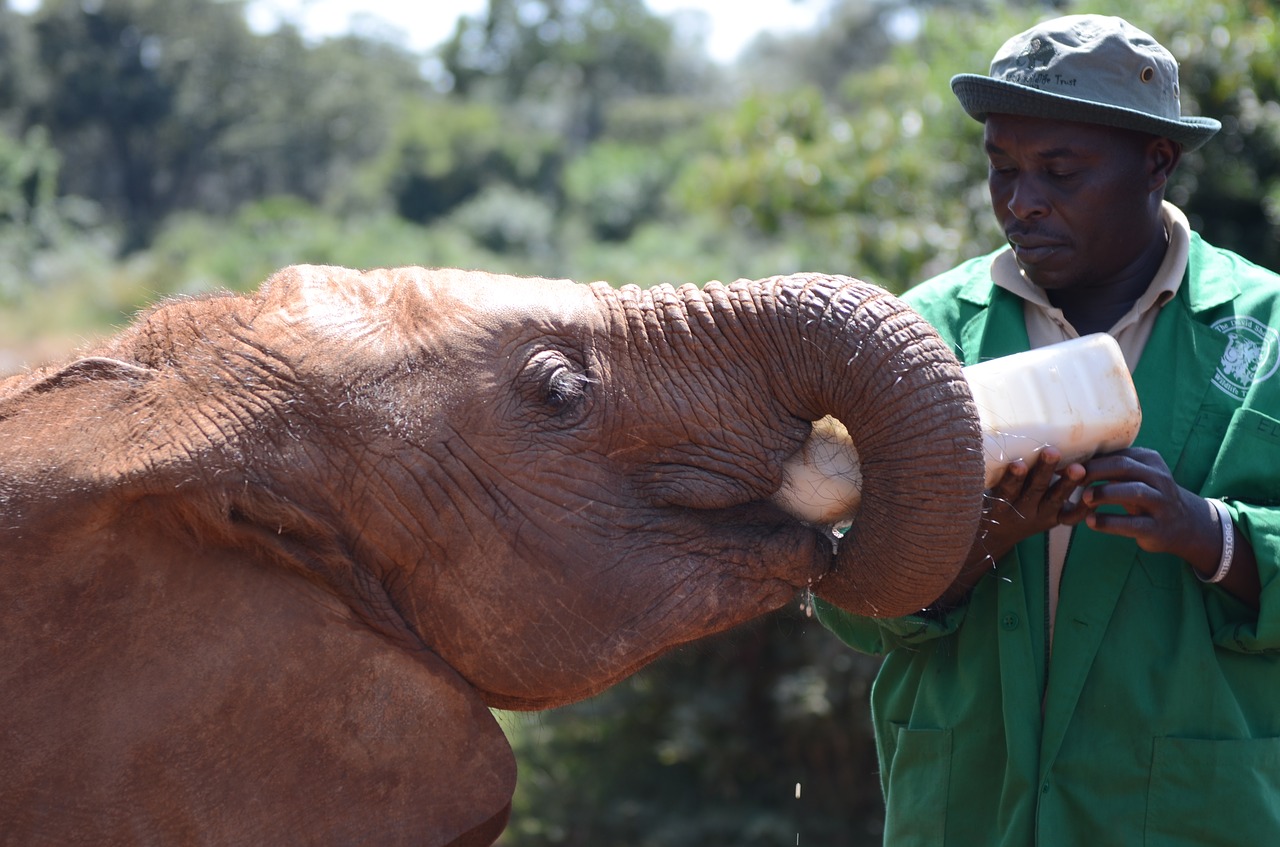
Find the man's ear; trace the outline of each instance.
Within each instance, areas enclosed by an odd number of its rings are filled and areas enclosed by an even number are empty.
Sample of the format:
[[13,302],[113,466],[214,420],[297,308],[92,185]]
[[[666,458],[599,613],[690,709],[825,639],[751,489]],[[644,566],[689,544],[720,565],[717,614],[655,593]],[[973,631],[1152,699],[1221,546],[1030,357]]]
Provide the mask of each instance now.
[[1162,190],[1180,162],[1182,148],[1180,144],[1170,139],[1163,137],[1155,137],[1149,144],[1147,150],[1151,183],[1151,191]]

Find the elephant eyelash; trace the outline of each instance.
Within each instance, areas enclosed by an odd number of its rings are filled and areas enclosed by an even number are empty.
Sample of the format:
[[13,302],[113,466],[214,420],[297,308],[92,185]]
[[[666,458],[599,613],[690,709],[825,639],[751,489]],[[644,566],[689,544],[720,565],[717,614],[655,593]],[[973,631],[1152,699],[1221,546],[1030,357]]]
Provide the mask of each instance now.
[[589,386],[596,382],[585,370],[558,351],[548,351],[533,357],[526,366],[525,373],[530,394],[525,395],[540,407],[542,414],[550,414],[562,425],[572,425],[582,418],[589,406]]
[[582,399],[585,395],[587,386],[595,382],[587,374],[560,369],[550,379],[547,387],[546,400],[548,404],[557,407],[563,407]]

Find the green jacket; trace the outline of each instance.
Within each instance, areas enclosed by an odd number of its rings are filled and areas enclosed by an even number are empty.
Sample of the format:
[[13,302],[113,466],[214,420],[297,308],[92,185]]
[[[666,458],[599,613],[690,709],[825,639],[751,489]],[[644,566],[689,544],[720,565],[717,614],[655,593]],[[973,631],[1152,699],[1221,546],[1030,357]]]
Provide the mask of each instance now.
[[[1145,416],[1136,444],[1160,451],[1182,487],[1224,500],[1257,554],[1263,589],[1260,614],[1198,579],[1182,559],[1141,551],[1133,540],[1076,528],[1062,579],[1052,663],[1046,653],[1045,535],[1028,538],[998,562],[959,609],[889,620],[864,619],[819,602],[821,621],[855,650],[886,656],[872,691],[872,710],[887,808],[885,843],[894,847],[918,845],[1280,845],[1280,371],[1280,277],[1192,236],[1187,274],[1176,298],[1164,305],[1133,377]],[[914,289],[905,298],[940,330],[966,365],[1028,348],[1021,300],[991,284],[988,271],[993,255],[976,259]]]

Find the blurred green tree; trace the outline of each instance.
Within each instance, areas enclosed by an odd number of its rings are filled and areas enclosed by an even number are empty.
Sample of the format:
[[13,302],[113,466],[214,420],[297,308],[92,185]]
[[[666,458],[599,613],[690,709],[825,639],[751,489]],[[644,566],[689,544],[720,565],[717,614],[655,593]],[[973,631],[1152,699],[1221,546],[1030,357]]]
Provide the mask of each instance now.
[[597,238],[607,241],[626,241],[640,223],[657,218],[662,213],[665,190],[674,177],[676,166],[672,161],[647,145],[603,140],[590,147],[570,163],[564,175],[563,187],[568,207],[581,215]]
[[508,105],[532,106],[544,127],[561,136],[570,152],[579,150],[602,134],[607,107],[620,99],[672,90],[673,29],[670,23],[652,14],[641,0],[491,0],[481,16],[460,18],[452,38],[442,47],[441,56],[456,96],[464,98],[486,97]]
[[388,193],[397,213],[409,220],[425,224],[437,220],[489,187],[501,184],[555,198],[564,153],[553,135],[520,125],[517,117],[507,114],[502,107],[488,102],[433,97],[405,101],[388,144],[370,167],[376,185]]
[[125,250],[144,247],[156,227],[184,194],[191,192],[196,166],[235,119],[229,110],[209,108],[222,92],[237,90],[248,31],[230,7],[189,0],[163,3],[152,0],[111,0],[99,4],[52,0],[41,7],[34,20],[41,66],[48,81],[48,96],[34,108],[29,122],[45,126],[67,161],[75,164],[64,173],[66,191],[100,199],[110,212],[119,214],[125,228]]
[[67,213],[75,209],[71,201],[57,197],[57,182],[61,160],[41,127],[33,127],[20,139],[0,129],[0,302],[15,295],[19,289],[19,281],[29,272],[32,261],[38,252],[51,246],[63,235],[70,220]]
[[1184,158],[1168,195],[1188,212],[1194,228],[1215,244],[1232,249],[1267,267],[1280,270],[1280,67],[1275,60],[1280,43],[1275,21],[1280,17],[1280,3],[1269,0],[1216,4],[1201,0],[1177,0],[1160,4],[1127,0],[1121,5],[1133,19],[1167,45],[1179,60],[1184,106],[1190,113],[1219,118],[1224,129],[1202,149]]
[[16,123],[25,111],[46,94],[42,70],[37,55],[35,36],[28,16],[16,12],[9,8],[7,0],[0,0],[0,55],[5,58],[0,64],[0,120],[7,124]]
[[247,199],[289,192],[317,204],[339,189],[345,177],[386,143],[394,108],[405,89],[427,91],[414,60],[393,46],[349,37],[309,49],[289,27],[268,37],[250,34],[238,4],[193,0],[46,0],[31,20],[44,96],[29,99],[22,126],[43,125],[68,166],[62,172],[62,191],[95,199],[122,225],[122,251],[128,253],[147,246],[168,215],[183,208],[228,214]]

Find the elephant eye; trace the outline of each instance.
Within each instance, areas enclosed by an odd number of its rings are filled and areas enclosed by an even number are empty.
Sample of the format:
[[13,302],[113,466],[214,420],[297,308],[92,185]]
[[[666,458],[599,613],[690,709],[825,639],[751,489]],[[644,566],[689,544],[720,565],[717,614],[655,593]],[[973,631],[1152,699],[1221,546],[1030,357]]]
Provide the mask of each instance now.
[[588,387],[593,381],[585,371],[558,351],[546,351],[533,357],[525,368],[525,376],[529,391],[529,398],[546,414],[556,417],[564,423],[575,423],[587,407]]
[[575,373],[566,368],[558,368],[548,381],[546,389],[545,400],[546,404],[555,411],[560,412],[582,400],[587,379],[584,374]]

